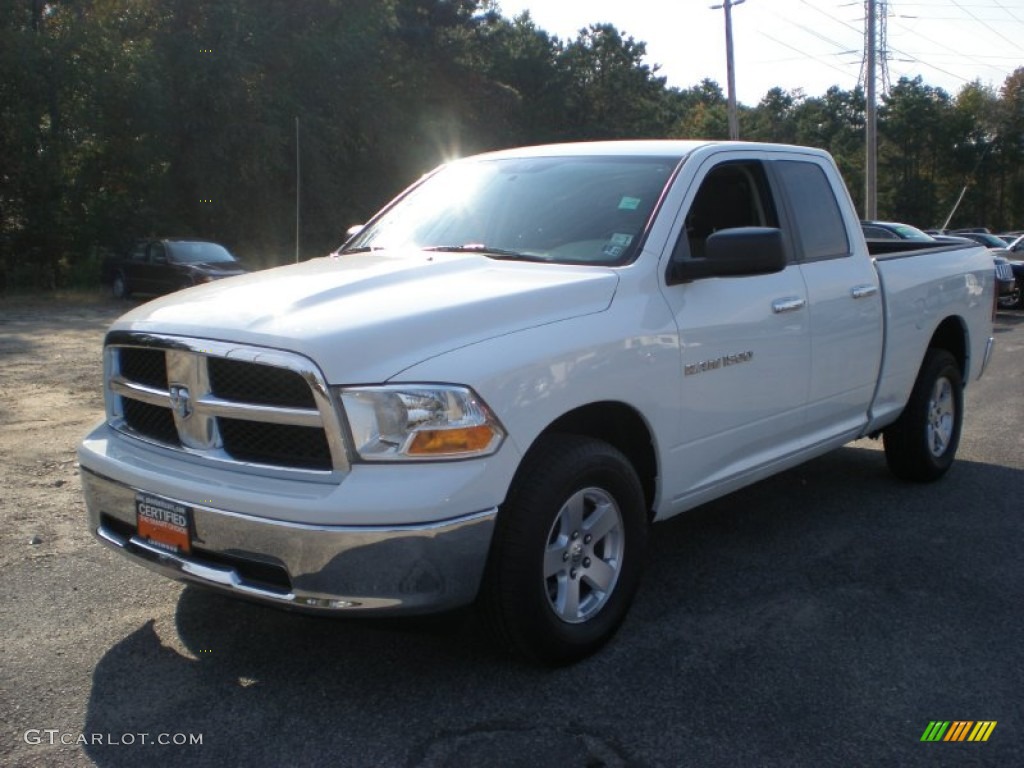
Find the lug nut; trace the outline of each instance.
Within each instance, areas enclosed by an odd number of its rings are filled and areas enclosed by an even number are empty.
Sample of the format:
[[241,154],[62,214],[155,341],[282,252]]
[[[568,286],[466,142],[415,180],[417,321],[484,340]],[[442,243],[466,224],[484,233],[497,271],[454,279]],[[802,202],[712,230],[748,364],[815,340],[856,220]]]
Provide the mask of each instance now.
[[577,573],[578,573],[577,569],[573,568],[570,572],[570,576],[573,580],[577,578]]
[[582,562],[582,563],[585,568],[589,568],[591,564],[591,560],[589,557],[585,557]]
[[571,540],[576,540],[580,537],[580,533],[578,531],[574,531],[571,535]]
[[591,534],[587,534],[584,538],[584,542],[585,544],[589,544],[593,540],[593,536]]
[[564,563],[566,561],[569,559],[569,555],[568,551],[564,551],[562,555],[562,559]]

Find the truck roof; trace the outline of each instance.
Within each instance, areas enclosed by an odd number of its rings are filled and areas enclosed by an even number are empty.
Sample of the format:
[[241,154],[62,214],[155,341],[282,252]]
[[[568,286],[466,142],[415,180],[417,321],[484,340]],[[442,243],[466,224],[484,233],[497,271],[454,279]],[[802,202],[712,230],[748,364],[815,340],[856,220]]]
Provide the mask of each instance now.
[[646,139],[642,140],[619,140],[574,142],[521,147],[484,153],[476,156],[488,158],[554,156],[623,156],[684,157],[699,149],[714,146],[736,150],[801,152],[828,156],[826,151],[802,146],[753,142],[737,142],[702,139],[687,140],[677,139]]

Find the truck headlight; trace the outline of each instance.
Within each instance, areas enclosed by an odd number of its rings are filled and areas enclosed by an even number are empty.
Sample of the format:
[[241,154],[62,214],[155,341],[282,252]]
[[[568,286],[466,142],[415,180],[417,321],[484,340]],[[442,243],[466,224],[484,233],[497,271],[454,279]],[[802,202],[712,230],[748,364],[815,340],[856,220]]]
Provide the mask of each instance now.
[[471,390],[465,387],[442,385],[394,385],[366,387],[346,387],[338,389],[355,447],[360,458],[372,461],[459,459],[490,455],[497,451],[506,433],[484,402]]

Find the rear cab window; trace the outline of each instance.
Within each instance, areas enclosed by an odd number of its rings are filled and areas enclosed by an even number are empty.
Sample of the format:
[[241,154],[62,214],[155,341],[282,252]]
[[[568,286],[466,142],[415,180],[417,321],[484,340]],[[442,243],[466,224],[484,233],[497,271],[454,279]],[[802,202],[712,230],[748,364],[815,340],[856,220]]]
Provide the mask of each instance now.
[[818,164],[808,161],[778,160],[772,162],[772,170],[785,198],[787,211],[792,223],[792,238],[803,262],[851,256],[851,247],[845,222],[833,188],[825,172]]

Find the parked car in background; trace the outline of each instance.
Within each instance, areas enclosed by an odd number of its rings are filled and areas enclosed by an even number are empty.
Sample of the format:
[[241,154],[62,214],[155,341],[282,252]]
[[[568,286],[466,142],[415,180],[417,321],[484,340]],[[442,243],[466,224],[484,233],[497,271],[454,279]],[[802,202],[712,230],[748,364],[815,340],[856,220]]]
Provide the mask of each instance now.
[[107,267],[112,293],[116,298],[127,298],[133,294],[162,294],[223,278],[238,275],[248,271],[224,246],[210,241],[165,238],[139,241],[124,258]]
[[[1011,262],[1002,256],[995,256],[996,284],[996,293],[998,297],[998,306],[1002,308],[1011,308],[1021,306],[1021,284]],[[1020,269],[1024,270],[1024,263],[1020,263]]]
[[[1024,308],[1024,262],[1014,260],[1013,244],[1008,244],[998,236],[985,232],[967,232],[957,232],[956,236],[969,239],[987,247],[994,256],[996,264],[996,286],[998,298],[998,307],[1003,308]],[[1024,247],[1017,240],[1018,254],[1024,257]]]
[[[989,233],[975,232],[953,232],[958,237],[967,238],[996,251],[1007,251],[1008,244],[998,236]],[[1005,253],[999,253],[999,255],[1005,256]]]
[[861,220],[861,226],[865,239],[897,239],[923,242],[935,240],[932,236],[913,226],[901,223],[869,220]]
[[1009,307],[1024,309],[1024,235],[1020,235],[1006,247],[1007,255],[1006,260],[1009,268],[1012,272],[1014,277],[1014,286],[1004,294],[1000,294],[999,306],[1005,308]]

